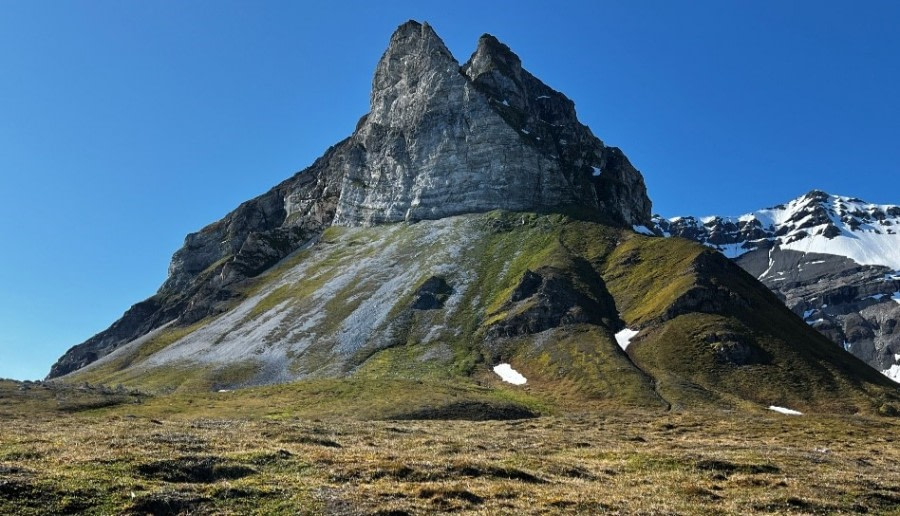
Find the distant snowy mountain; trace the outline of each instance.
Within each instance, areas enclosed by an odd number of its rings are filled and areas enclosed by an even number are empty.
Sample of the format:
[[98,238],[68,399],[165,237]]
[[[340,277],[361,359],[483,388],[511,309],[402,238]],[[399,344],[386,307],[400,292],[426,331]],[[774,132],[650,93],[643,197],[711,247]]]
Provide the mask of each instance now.
[[832,254],[847,257],[861,265],[882,265],[900,271],[900,206],[871,204],[857,198],[832,195],[816,190],[782,205],[756,211],[739,217],[677,217],[670,219],[654,218],[656,225],[668,235],[684,236],[717,248],[732,259],[748,252],[775,242],[781,249],[810,253]]
[[838,196],[815,190],[787,203],[736,217],[694,217],[654,218],[655,234],[688,238],[717,249],[732,259],[778,294],[790,308],[812,326],[889,377],[900,382],[900,206],[871,204],[857,198]]

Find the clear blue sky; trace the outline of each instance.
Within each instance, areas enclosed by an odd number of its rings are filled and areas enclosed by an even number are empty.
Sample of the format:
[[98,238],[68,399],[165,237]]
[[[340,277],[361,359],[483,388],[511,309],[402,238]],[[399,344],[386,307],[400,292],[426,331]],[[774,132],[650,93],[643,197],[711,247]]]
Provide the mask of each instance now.
[[311,163],[326,147],[351,133],[359,117],[367,111],[371,74],[395,26],[410,18],[430,21],[460,62],[468,58],[480,33],[491,32],[513,48],[530,71],[575,101],[581,120],[608,144],[621,147],[644,174],[656,212],[664,214],[737,214],[785,201],[814,188],[879,202],[900,204],[900,29],[900,2],[758,1],[478,2],[346,2],[160,1],[145,2],[4,0],[0,5],[0,320],[0,377],[40,379],[60,353],[108,326],[132,304],[152,294],[165,278],[169,258],[188,234]]

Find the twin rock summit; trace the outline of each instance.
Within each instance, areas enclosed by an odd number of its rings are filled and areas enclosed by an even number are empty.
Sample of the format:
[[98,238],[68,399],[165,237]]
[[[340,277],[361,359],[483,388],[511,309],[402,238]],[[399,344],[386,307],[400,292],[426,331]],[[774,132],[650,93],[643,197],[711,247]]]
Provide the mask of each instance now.
[[[375,395],[390,380],[455,389],[456,408],[461,401],[503,402],[506,412],[516,414],[563,400],[618,406],[698,407],[781,406],[803,411],[888,412],[896,410],[900,393],[892,382],[809,327],[761,283],[716,251],[683,239],[651,237],[635,231],[651,224],[651,205],[642,176],[619,149],[607,146],[577,119],[573,102],[526,71],[517,55],[491,35],[483,35],[470,59],[461,66],[429,25],[410,21],[397,28],[374,73],[369,113],[361,118],[351,136],[330,148],[309,167],[188,238],[172,259],[168,278],[155,295],[133,306],[113,326],[68,351],[52,368],[49,378],[131,386],[156,391],[217,390],[318,378],[351,378]],[[492,368],[507,362],[528,380],[523,387],[504,383]],[[412,399],[396,406],[396,416],[425,409]]]

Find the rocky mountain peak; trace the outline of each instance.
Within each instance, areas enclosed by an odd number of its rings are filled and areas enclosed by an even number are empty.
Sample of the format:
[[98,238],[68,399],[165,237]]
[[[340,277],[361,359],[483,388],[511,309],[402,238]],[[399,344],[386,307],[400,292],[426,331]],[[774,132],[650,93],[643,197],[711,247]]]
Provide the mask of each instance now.
[[522,123],[527,130],[545,124],[571,131],[588,129],[578,122],[573,102],[564,95],[546,85],[522,67],[521,59],[506,45],[490,34],[483,34],[479,40],[476,50],[462,68],[463,72],[480,91],[502,106],[501,112],[508,111],[502,108],[511,108],[517,110],[527,118]]
[[654,222],[662,235],[681,236],[708,244],[734,258],[759,248],[767,249],[773,246],[799,251],[841,255],[861,265],[878,265],[900,270],[900,256],[896,251],[900,242],[900,206],[871,204],[858,198],[835,195],[819,190],[813,190],[788,202],[736,217],[716,216],[697,218],[693,217],[655,218]]
[[396,118],[402,117],[404,113],[402,108],[410,105],[408,101],[409,94],[416,91],[421,87],[431,86],[432,76],[456,73],[458,64],[443,42],[430,25],[410,20],[399,27],[392,35],[388,46],[378,63],[374,74],[370,102],[371,111],[368,116],[375,123],[391,124],[397,122]]
[[817,189],[813,189],[804,195],[802,198],[808,199],[812,201],[821,202],[827,201],[831,196],[827,192]]
[[385,54],[395,53],[398,54],[409,53],[413,54],[420,53],[424,49],[437,50],[444,53],[449,54],[449,52],[441,39],[430,24],[410,19],[397,27],[391,36]]
[[506,45],[498,40],[495,36],[486,33],[480,36],[476,49],[464,67],[468,76],[473,80],[477,80],[481,75],[497,70],[503,75],[514,80],[519,79],[522,73],[521,59]]
[[642,224],[650,220],[650,205],[642,177],[618,149],[607,147],[577,120],[573,102],[523,69],[519,57],[492,35],[482,36],[470,60],[462,68],[430,26],[411,21],[398,28],[376,69],[371,98],[371,110],[351,139],[354,165],[342,170],[343,180],[334,224],[350,226],[409,220],[436,219],[452,215],[502,209],[516,211],[566,211],[620,225]]
[[651,206],[642,177],[619,149],[607,146],[578,121],[573,102],[526,71],[517,55],[493,36],[483,35],[469,61],[462,67],[430,25],[410,20],[396,29],[374,71],[369,112],[361,119],[352,135],[331,147],[311,165],[259,197],[247,201],[220,220],[188,236],[173,257],[167,281],[155,296],[135,305],[107,330],[70,350],[54,367],[51,376],[64,375],[167,323],[189,324],[224,311],[239,293],[241,282],[259,275],[302,246],[312,245],[328,226],[365,226],[383,223],[440,219],[450,216],[499,210],[533,212],[560,212],[618,227],[649,224]]

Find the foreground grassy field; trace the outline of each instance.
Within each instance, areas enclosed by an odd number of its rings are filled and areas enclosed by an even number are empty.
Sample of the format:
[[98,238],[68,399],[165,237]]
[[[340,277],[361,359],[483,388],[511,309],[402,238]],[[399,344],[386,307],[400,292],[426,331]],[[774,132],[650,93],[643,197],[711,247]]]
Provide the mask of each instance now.
[[[215,408],[222,417],[213,419],[209,410],[182,411],[183,400],[85,388],[30,386],[0,381],[0,514],[116,513],[265,514],[414,514],[438,512],[493,514],[576,513],[668,514],[829,513],[900,513],[900,422],[895,418],[848,416],[786,416],[767,411],[689,412],[593,410],[511,421],[364,421],[338,417],[293,417],[285,410],[264,414],[239,395]],[[248,406],[247,417],[241,417],[241,405]],[[272,404],[285,401],[273,395]]]

